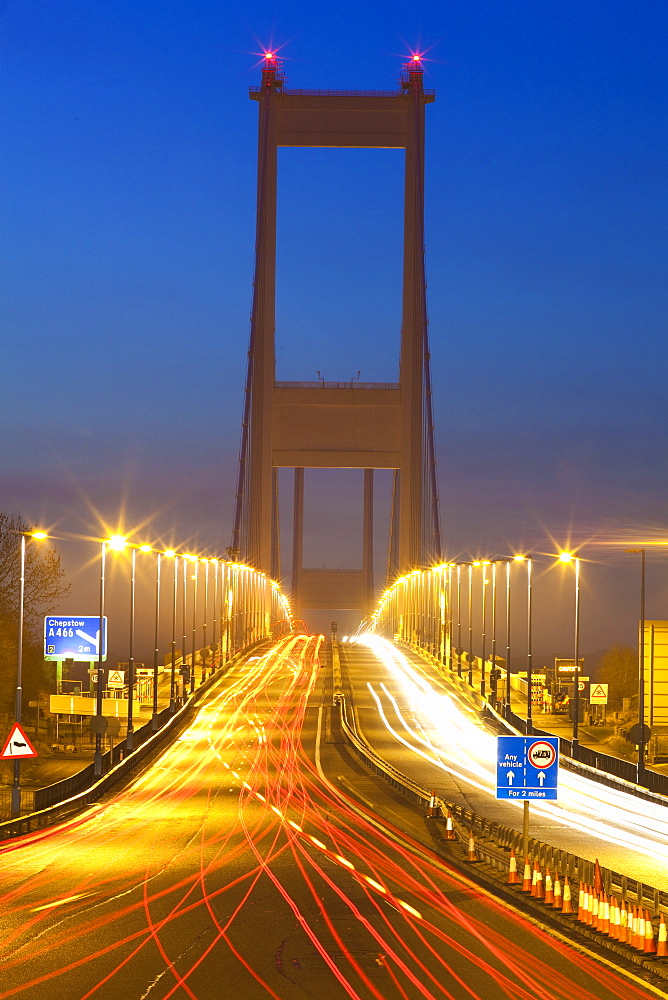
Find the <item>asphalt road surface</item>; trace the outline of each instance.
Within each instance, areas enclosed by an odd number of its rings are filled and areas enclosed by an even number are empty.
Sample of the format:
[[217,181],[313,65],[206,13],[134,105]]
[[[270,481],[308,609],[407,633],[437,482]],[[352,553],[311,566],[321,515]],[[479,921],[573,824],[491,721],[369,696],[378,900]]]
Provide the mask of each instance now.
[[0,996],[40,1000],[195,998],[209,1000],[382,998],[386,1000],[502,1000],[634,1000],[667,995],[568,946],[488,894],[410,835],[406,807],[379,787],[346,757],[345,749],[326,733],[332,681],[319,666],[321,639],[301,636],[284,640],[215,683],[186,733],[122,790],[61,825],[0,847]]

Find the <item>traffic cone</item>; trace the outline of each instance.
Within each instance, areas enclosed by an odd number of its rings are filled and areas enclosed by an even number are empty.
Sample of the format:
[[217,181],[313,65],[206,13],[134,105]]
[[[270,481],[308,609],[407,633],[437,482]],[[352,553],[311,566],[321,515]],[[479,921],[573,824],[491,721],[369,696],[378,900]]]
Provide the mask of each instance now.
[[554,902],[554,895],[553,884],[549,868],[547,865],[545,874],[544,885],[545,890],[543,903],[546,905],[552,906]]
[[668,957],[668,931],[663,913],[660,913],[660,921],[658,929],[658,938],[656,954],[657,957]]
[[633,947],[637,950],[644,950],[645,924],[644,912],[639,906],[637,910],[634,908],[636,915],[634,919],[634,930]]
[[603,880],[599,860],[595,858],[594,875],[594,890],[597,896],[603,891]]
[[432,791],[430,798],[429,804],[427,809],[426,818],[437,818],[440,812],[439,806],[437,804],[436,797],[436,793]]
[[448,809],[447,814],[446,823],[445,840],[452,841],[456,839],[453,823],[452,814],[451,809]]
[[578,901],[578,910],[576,919],[580,922],[585,922],[585,890],[584,883],[580,882],[579,884]]
[[535,859],[534,864],[534,868],[532,880],[532,885],[531,896],[535,898],[542,899],[544,895],[543,881],[543,877],[539,862]]
[[509,864],[508,884],[519,884],[519,876],[517,870],[517,866],[516,857],[513,849],[511,848]]
[[572,903],[570,885],[568,877],[565,875],[563,890],[563,903],[561,912],[565,914],[573,914],[574,912]]
[[611,938],[615,940],[620,940],[620,907],[616,896],[612,896],[610,902],[610,929],[609,933]]
[[645,910],[645,922],[644,945],[643,950],[645,954],[655,954],[656,950],[656,946],[654,940],[654,932],[652,919],[648,910]]
[[622,943],[628,943],[629,921],[629,913],[626,901],[623,898],[620,905],[620,915],[619,936],[618,940]]
[[598,918],[599,902],[598,897],[592,887],[590,887],[589,902],[589,912],[588,925],[596,929],[598,924]]
[[610,910],[609,899],[605,893],[602,893],[599,903],[599,930],[601,934],[609,935],[610,927]]
[[525,862],[524,866],[523,879],[521,891],[531,893],[532,887],[532,875],[529,858],[525,856]]
[[563,899],[563,893],[562,884],[558,872],[555,873],[553,896],[553,900],[552,907],[560,911],[562,909]]
[[473,831],[470,829],[468,844],[468,849],[467,862],[478,862],[479,860],[475,847],[475,843]]

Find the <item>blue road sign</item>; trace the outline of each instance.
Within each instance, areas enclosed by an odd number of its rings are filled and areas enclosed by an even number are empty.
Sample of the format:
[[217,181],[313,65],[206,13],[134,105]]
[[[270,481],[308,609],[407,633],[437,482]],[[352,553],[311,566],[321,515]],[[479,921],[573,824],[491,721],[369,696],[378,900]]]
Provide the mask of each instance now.
[[557,800],[559,753],[559,737],[515,736],[498,736],[497,741],[497,799],[528,799]]
[[[46,616],[44,623],[44,659],[61,661],[69,658],[82,661],[99,659],[99,642],[100,620],[99,616]],[[107,618],[103,617],[102,659],[106,660],[107,648]]]

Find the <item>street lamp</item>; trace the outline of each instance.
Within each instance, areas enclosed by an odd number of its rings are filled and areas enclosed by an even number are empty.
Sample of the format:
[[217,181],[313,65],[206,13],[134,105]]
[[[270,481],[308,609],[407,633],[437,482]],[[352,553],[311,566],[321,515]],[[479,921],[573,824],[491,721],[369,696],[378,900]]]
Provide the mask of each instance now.
[[580,702],[579,691],[579,637],[580,609],[579,558],[571,553],[564,551],[559,554],[559,561],[566,564],[573,562],[575,573],[574,577],[575,587],[574,632],[574,710],[572,744],[572,755],[575,759],[578,745],[578,733]]
[[178,556],[174,550],[170,549],[165,552],[166,556],[174,559],[173,572],[173,591],[172,614],[171,662],[170,699],[170,713],[174,715],[175,707],[175,677],[176,655],[176,631],[177,609],[178,575]]
[[481,585],[482,594],[481,637],[481,679],[480,692],[482,697],[486,698],[486,675],[485,671],[486,657],[486,612],[487,602],[486,595],[487,593],[486,588],[488,584],[487,573],[487,568],[490,564],[490,560],[484,560],[479,564],[482,566]]
[[645,776],[644,743],[645,710],[644,659],[645,613],[645,559],[646,549],[642,548],[626,549],[627,553],[640,553],[641,557],[640,617],[639,648],[638,683],[638,718],[640,733],[638,744],[637,777],[638,784],[643,784]]
[[[161,559],[162,553],[158,550],[157,555],[156,571],[155,594],[154,646],[153,661],[153,678],[152,731],[157,731],[158,727],[158,666],[159,644],[160,602],[161,578]],[[139,551],[146,552],[152,552],[151,546],[146,545],[142,545]]]
[[472,577],[473,563],[468,563],[468,629],[469,633],[468,654],[468,683],[472,688],[473,682],[473,654],[472,650],[473,644],[472,634],[473,630],[472,621]]
[[[19,578],[17,660],[15,706],[15,721],[17,725],[21,725],[22,713],[22,668],[23,646],[24,606],[25,582],[25,545],[26,537],[42,540],[49,536],[43,531],[37,530],[26,532],[20,531],[20,555]],[[21,790],[20,785],[20,759],[15,759],[13,763],[13,784],[11,798],[11,813],[13,818],[20,815]]]
[[461,639],[462,639],[461,632],[461,563],[456,563],[457,577],[457,605],[458,627],[457,652],[458,661],[457,666],[457,671],[458,677],[461,677],[462,671],[462,665],[461,658],[462,654]]
[[129,753],[133,750],[133,733],[134,729],[133,722],[134,690],[135,677],[134,658],[135,601],[136,550],[136,546],[132,545],[131,550],[130,599],[130,622],[129,645],[128,676],[128,711],[126,731],[126,748]]
[[193,589],[192,612],[192,628],[191,653],[190,695],[194,693],[195,687],[195,670],[196,648],[196,628],[197,596],[198,570],[199,560],[197,556],[190,557],[194,563],[194,573],[192,578],[194,582]]

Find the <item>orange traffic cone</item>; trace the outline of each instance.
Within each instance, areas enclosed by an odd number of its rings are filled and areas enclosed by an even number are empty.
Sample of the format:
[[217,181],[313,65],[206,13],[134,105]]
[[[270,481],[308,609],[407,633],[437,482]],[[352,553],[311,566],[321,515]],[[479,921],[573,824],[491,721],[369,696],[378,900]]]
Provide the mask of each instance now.
[[553,896],[553,900],[552,907],[561,911],[563,900],[563,893],[561,880],[558,872],[555,873]]
[[544,895],[543,878],[542,872],[538,860],[535,860],[532,881],[532,885],[531,896],[538,899],[542,899]]
[[626,901],[623,898],[620,907],[620,915],[619,936],[618,940],[622,943],[628,943],[629,921],[629,913]]
[[634,926],[635,932],[633,946],[636,950],[644,951],[645,927],[645,920],[644,911],[638,906],[636,913],[636,917],[634,921]]
[[479,860],[475,847],[475,843],[473,831],[470,829],[468,844],[468,850],[467,861],[472,862],[478,862]]
[[580,882],[579,885],[577,921],[581,922],[585,922],[585,888],[584,883]]
[[517,866],[516,857],[513,849],[511,848],[509,864],[508,884],[519,884],[519,876],[517,870]]
[[592,887],[590,887],[589,900],[589,910],[588,925],[596,929],[598,925],[598,918],[599,902],[598,897]]
[[644,946],[643,950],[645,954],[655,954],[656,950],[656,946],[654,940],[654,932],[652,919],[648,910],[645,910]]
[[553,906],[554,900],[554,895],[553,884],[549,868],[547,865],[545,874],[544,885],[545,890],[544,895],[544,900],[545,905]]
[[561,912],[565,914],[573,914],[574,911],[572,903],[570,885],[568,877],[565,875],[563,890],[563,903]]
[[432,791],[430,798],[429,804],[427,809],[426,818],[437,818],[440,813],[440,809],[437,803],[436,798],[436,793]]
[[668,932],[663,913],[660,913],[660,921],[658,929],[658,938],[656,954],[657,957],[668,957]]
[[521,891],[531,893],[532,887],[532,875],[529,858],[525,856],[525,862],[524,866],[523,879]]
[[620,907],[616,896],[612,896],[610,900],[610,928],[609,933],[611,938],[618,941],[620,937]]
[[452,814],[451,809],[448,809],[447,814],[446,823],[445,840],[451,841],[456,839],[453,823]]
[[602,874],[598,858],[595,860],[594,875],[594,890],[597,896],[603,891],[603,881]]
[[599,904],[599,929],[602,934],[609,935],[610,929],[610,909],[609,898],[604,892],[602,895],[602,900]]

